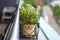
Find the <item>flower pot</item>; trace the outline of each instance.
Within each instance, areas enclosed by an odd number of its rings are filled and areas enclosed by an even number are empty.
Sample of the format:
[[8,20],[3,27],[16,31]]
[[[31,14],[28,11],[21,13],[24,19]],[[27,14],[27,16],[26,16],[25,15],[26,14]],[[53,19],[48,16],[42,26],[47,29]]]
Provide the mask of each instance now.
[[31,37],[35,35],[35,30],[34,32],[35,26],[34,24],[21,24],[21,35],[25,37]]

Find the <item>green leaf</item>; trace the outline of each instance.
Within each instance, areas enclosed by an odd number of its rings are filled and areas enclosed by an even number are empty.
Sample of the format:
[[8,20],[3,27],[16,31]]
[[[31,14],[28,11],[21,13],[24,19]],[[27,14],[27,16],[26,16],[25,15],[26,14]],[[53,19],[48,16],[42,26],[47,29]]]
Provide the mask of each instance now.
[[20,15],[19,13],[20,21],[20,23],[24,24],[25,23],[34,23],[34,24],[38,22],[39,18],[38,14],[37,16],[36,10],[32,5],[28,4],[24,5],[26,6],[22,6],[19,10]]

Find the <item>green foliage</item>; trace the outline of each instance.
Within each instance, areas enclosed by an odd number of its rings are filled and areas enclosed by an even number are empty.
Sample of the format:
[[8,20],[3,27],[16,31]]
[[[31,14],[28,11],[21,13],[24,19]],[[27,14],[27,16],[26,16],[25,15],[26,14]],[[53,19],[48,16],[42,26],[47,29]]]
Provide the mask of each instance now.
[[50,8],[52,8],[54,7],[50,4],[49,3]]
[[58,5],[54,5],[56,6],[52,7],[53,12],[56,19],[60,19],[60,6]]
[[34,0],[24,0],[24,6],[26,4],[30,4],[35,7],[36,7],[35,2]]
[[47,4],[47,0],[42,0],[42,5],[46,5]]
[[32,23],[33,24],[37,23],[38,19],[39,21],[39,16],[37,15],[36,10],[32,5],[28,4],[26,4],[26,5],[21,7],[21,9],[19,9],[20,16],[19,14],[20,18],[20,22],[21,24],[28,23]]
[[43,10],[43,6],[41,6],[40,11],[40,16],[42,16]]
[[40,16],[42,16],[43,10],[43,6],[47,4],[46,1],[47,0],[42,0],[41,4],[40,5],[41,9],[40,7]]

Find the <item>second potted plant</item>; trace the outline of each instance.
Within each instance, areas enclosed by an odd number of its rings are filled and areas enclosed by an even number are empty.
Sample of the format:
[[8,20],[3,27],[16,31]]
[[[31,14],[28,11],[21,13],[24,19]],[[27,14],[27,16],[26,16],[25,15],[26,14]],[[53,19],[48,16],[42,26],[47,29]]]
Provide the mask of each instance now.
[[53,12],[54,17],[59,25],[60,23],[60,6],[58,5],[53,6],[51,7]]

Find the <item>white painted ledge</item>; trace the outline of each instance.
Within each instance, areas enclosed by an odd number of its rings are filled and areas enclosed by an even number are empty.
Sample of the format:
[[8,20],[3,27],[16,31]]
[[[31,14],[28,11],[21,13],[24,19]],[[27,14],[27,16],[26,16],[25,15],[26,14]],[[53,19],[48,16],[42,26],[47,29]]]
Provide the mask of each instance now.
[[16,20],[13,31],[12,36],[10,40],[19,40],[19,9],[22,5],[23,1],[21,0],[20,0],[18,9],[17,14]]
[[12,36],[10,40],[18,40],[19,38],[19,13],[17,12],[16,22],[15,23],[14,27],[12,31],[13,31]]

